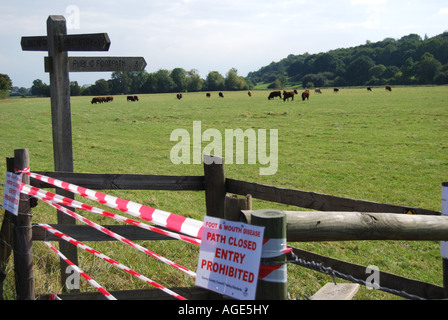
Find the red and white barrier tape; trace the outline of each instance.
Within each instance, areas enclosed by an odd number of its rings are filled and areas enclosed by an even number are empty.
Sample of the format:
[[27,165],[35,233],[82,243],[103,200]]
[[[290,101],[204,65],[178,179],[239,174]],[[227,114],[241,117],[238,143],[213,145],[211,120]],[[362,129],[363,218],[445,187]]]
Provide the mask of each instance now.
[[41,227],[57,236],[58,237],[86,251],[103,260],[136,277],[141,280],[146,282],[174,297],[180,300],[186,300],[185,298],[167,288],[140,274],[127,267],[103,254],[65,234],[46,224],[37,224],[37,226]]
[[126,200],[82,187],[56,179],[31,172],[28,167],[25,170],[19,171],[29,175],[37,180],[48,183],[65,190],[69,191],[123,212],[142,219],[181,233],[200,239],[202,235],[202,230],[203,222],[198,220],[184,217],[171,213]]
[[201,240],[191,237],[161,229],[150,225],[109,212],[66,197],[61,196],[48,191],[47,191],[21,183],[21,192],[33,197],[43,197],[47,198],[52,201],[61,205],[67,206],[97,214],[122,222],[142,228],[148,230],[153,231],[166,236],[183,241],[191,243],[196,245],[200,245]]
[[[287,280],[287,268],[285,264],[271,265],[267,265],[262,263],[261,261],[258,278],[268,282],[285,283]],[[261,257],[267,259],[279,257],[292,251],[293,248],[287,247],[287,240],[282,238],[283,239],[264,239]]]
[[103,227],[88,219],[46,198],[36,194],[36,197],[60,211],[90,226],[95,229],[104,233],[132,247],[153,257],[193,277],[196,277],[196,273],[171,261],[139,245],[132,241],[127,239],[116,233],[108,229]]
[[56,248],[50,243],[46,241],[44,241],[45,246],[46,245],[51,249],[58,254],[61,259],[63,260],[77,272],[82,276],[94,287],[101,293],[109,300],[118,300],[94,280],[84,272],[84,271],[74,264],[68,259]]

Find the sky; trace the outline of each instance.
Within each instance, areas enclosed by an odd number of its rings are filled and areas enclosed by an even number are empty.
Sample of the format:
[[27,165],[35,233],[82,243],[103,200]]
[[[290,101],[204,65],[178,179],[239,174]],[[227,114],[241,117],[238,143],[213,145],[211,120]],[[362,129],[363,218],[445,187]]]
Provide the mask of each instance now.
[[[46,21],[50,15],[63,15],[67,22],[68,34],[107,33],[112,43],[108,52],[68,52],[69,56],[143,56],[147,62],[146,71],[151,73],[162,69],[171,70],[178,67],[188,70],[196,69],[204,79],[210,71],[219,71],[224,77],[230,69],[235,68],[240,76],[246,76],[250,72],[294,54],[326,52],[335,49],[352,47],[389,38],[399,39],[411,33],[431,37],[448,31],[448,4],[446,0],[272,0],[156,0],[143,1],[129,0],[124,1],[98,0],[32,0],[12,1],[0,0],[0,73],[7,74],[13,82],[13,86],[30,88],[34,80],[39,79],[49,85],[49,76],[44,70],[44,58],[47,52],[22,51],[20,44],[21,36],[46,36]],[[83,85],[93,84],[98,79],[110,79],[111,73],[88,72],[84,73],[70,73],[70,80]]]

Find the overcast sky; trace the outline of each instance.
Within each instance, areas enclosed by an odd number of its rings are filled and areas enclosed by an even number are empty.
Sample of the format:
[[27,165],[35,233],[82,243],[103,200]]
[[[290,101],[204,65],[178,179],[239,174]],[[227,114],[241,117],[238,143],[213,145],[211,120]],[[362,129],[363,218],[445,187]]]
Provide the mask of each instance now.
[[[411,33],[432,37],[448,30],[448,4],[446,0],[321,0],[158,0],[140,1],[132,0],[122,1],[88,0],[74,1],[57,0],[49,1],[32,0],[12,1],[0,0],[0,73],[9,74],[14,86],[30,88],[33,80],[40,79],[49,85],[49,77],[44,71],[44,52],[21,51],[20,42],[22,36],[46,35],[46,21],[49,15],[65,15],[69,34],[96,33],[107,32],[111,40],[110,52],[73,52],[68,55],[85,56],[143,56],[148,64],[145,71],[154,72],[160,69],[170,70],[178,66],[186,70],[197,69],[203,78],[211,71],[217,71],[224,75],[232,68],[236,68],[239,75],[244,76],[274,61],[278,61],[290,54],[317,53],[339,48],[345,48],[364,44],[368,40],[375,42],[389,37],[398,39]],[[70,73],[70,81],[78,81],[79,85],[92,84],[98,79],[110,79],[110,73]]]

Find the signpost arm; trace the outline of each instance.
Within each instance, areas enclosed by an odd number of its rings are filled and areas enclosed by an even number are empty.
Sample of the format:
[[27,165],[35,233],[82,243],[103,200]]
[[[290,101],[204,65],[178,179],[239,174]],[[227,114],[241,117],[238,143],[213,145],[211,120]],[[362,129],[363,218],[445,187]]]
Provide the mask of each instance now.
[[[73,172],[73,161],[72,138],[70,96],[70,86],[68,64],[68,56],[67,51],[63,51],[64,39],[67,34],[66,21],[63,16],[49,16],[47,22],[48,50],[50,62],[50,74],[51,106],[53,137],[53,146],[55,171]],[[77,251],[76,247],[64,241],[60,241],[60,249],[63,254],[76,265],[78,264]],[[76,220],[58,211],[58,224],[76,224]],[[66,272],[68,265],[61,259],[61,280],[64,287],[68,276]],[[73,198],[73,194],[63,190],[57,190],[57,193],[66,197]]]

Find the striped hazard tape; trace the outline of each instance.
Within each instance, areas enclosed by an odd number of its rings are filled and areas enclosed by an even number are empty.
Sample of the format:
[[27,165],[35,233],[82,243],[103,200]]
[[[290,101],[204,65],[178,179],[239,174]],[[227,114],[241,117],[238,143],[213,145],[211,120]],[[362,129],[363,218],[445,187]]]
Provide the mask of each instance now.
[[293,250],[291,248],[287,247],[287,243],[286,239],[264,239],[264,241],[261,256],[262,261],[261,262],[259,272],[259,279],[268,282],[272,282],[283,283],[287,282],[287,268],[285,263],[276,264],[275,260],[279,258]]
[[33,178],[87,198],[123,212],[177,232],[181,233],[200,239],[202,235],[202,230],[203,222],[164,211],[123,199],[85,188],[73,184],[49,177],[31,172],[28,167],[25,170],[19,171],[29,175]]

